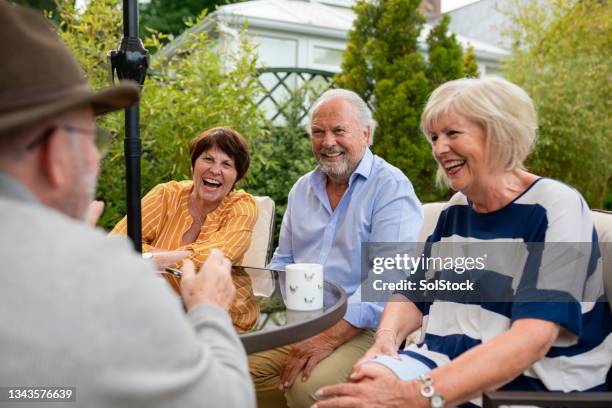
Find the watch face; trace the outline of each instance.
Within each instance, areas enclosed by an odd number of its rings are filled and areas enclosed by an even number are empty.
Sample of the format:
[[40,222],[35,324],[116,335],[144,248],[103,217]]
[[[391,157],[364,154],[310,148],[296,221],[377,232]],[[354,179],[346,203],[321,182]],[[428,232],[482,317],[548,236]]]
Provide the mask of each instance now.
[[433,408],[443,408],[444,406],[444,398],[440,395],[435,395],[431,397],[430,402],[430,407]]

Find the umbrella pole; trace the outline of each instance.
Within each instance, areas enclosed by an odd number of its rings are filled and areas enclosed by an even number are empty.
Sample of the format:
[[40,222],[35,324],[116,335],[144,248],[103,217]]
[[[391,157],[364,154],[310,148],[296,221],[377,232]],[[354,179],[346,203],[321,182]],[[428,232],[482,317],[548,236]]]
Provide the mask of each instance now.
[[124,142],[124,147],[126,162],[126,196],[127,218],[127,225],[128,235],[131,240],[136,251],[142,252],[141,237],[141,200],[140,193],[141,185],[140,181],[141,175],[140,168],[141,146],[141,141],[139,135],[139,106],[135,105],[125,111],[125,120],[126,136]]
[[[141,226],[140,182],[141,174],[140,170],[141,142],[139,133],[139,103],[125,110],[125,133],[124,148],[126,164],[126,192],[127,226],[128,234],[136,251],[142,252],[141,235],[142,237]],[[124,34],[118,49],[109,53],[113,73],[120,79],[131,79],[139,83],[142,89],[146,75],[146,71],[148,67],[148,54],[138,36],[138,9],[137,0],[123,0]]]

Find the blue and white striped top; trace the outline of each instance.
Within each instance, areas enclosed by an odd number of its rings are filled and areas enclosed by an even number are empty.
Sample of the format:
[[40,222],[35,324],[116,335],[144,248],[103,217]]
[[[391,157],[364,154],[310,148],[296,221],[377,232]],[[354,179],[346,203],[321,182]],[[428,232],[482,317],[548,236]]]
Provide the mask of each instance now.
[[[562,330],[547,355],[501,389],[505,390],[562,391],[600,391],[606,389],[606,377],[612,362],[612,316],[603,291],[602,274],[602,263],[595,230],[588,206],[579,193],[567,185],[551,179],[541,178],[512,202],[501,209],[491,213],[481,214],[473,210],[466,197],[460,193],[455,194],[441,213],[436,228],[428,240],[431,250],[441,243],[490,243],[494,242],[545,243],[554,247],[558,243],[587,243],[588,253],[573,262],[560,263],[558,258],[548,257],[546,252],[530,253],[528,245],[514,245],[513,248],[523,248],[523,254],[510,253],[508,262],[500,263],[498,270],[487,270],[487,282],[494,282],[495,291],[506,285],[517,294],[522,291],[565,293],[568,300],[560,302],[526,301],[515,299],[511,302],[461,302],[436,300],[416,303],[424,316],[420,342],[409,346],[403,353],[426,364],[432,369],[447,363],[467,350],[491,339],[509,329],[513,321],[523,318],[536,318],[559,323]],[[399,292],[411,299],[415,295],[410,292]]]

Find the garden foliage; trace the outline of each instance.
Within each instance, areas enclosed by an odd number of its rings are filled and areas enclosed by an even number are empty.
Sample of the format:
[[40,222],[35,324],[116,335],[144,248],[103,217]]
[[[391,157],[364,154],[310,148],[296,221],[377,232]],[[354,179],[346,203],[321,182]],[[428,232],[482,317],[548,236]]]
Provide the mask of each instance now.
[[186,26],[185,22],[191,19],[195,19],[204,9],[211,13],[219,6],[230,3],[237,2],[234,0],[152,0],[140,3],[140,29],[141,35],[145,36],[148,28],[166,34],[174,36],[179,34],[185,30]]
[[610,135],[612,103],[610,81],[612,74],[612,2],[590,0],[578,2],[563,0],[546,1],[536,0],[515,0],[505,11],[512,21],[512,27],[508,32],[514,45],[512,55],[505,64],[505,76],[524,88],[533,98],[539,114],[539,135],[534,152],[528,162],[528,167],[537,174],[562,180],[579,190],[591,207],[612,209],[612,139]]
[[253,152],[251,166],[248,177],[244,184],[245,189],[252,194],[269,196],[276,202],[276,215],[275,242],[277,242],[283,215],[286,209],[288,193],[293,185],[301,176],[314,169],[316,165],[311,148],[311,144],[309,134],[305,126],[304,120],[300,120],[303,111],[302,107],[305,100],[312,100],[314,95],[319,95],[318,89],[314,88],[307,82],[292,91],[281,106],[286,122],[283,126],[268,125],[270,130],[266,136],[254,139],[251,147]]
[[425,58],[423,50],[419,48],[418,39],[424,24],[425,20],[418,8],[420,0],[382,0],[368,1],[360,0],[355,7],[356,19],[350,32],[347,48],[343,55],[342,72],[336,76],[335,81],[338,86],[354,90],[364,98],[373,110],[377,125],[373,148],[374,152],[403,171],[410,179],[420,199],[424,202],[438,200],[448,197],[448,192],[434,188],[437,165],[432,158],[430,146],[419,130],[420,115],[432,87],[440,83],[463,76],[463,53],[454,36],[447,33],[448,19],[443,17],[440,24],[431,31],[428,37],[429,59]]
[[469,45],[464,54],[464,75],[467,77],[476,78],[480,76],[480,74],[473,46]]
[[450,80],[463,77],[464,75],[464,58],[462,49],[456,38],[454,33],[449,34],[448,29],[450,22],[450,17],[445,14],[441,18],[438,24],[432,28],[427,38],[428,52],[428,66],[426,70],[426,75],[430,81],[432,90],[436,88],[440,85]]
[[[183,44],[184,48],[180,55],[169,60],[152,57],[150,71],[141,96],[140,111],[140,124],[142,144],[142,192],[145,193],[158,183],[191,178],[188,144],[193,137],[210,127],[223,125],[232,126],[247,138],[251,144],[264,133],[264,117],[255,104],[260,91],[255,68],[256,54],[251,46],[243,41],[238,52],[224,50],[204,32],[188,34]],[[122,33],[122,14],[118,0],[97,0],[89,3],[88,8],[81,14],[69,3],[63,4],[59,11],[61,24],[58,28],[59,34],[77,56],[91,84],[97,89],[109,83],[108,51],[117,47]],[[125,172],[123,146],[124,133],[123,112],[102,117],[97,124],[116,133],[109,153],[103,160],[98,195],[108,204],[100,224],[109,229],[125,214]],[[150,49],[160,48],[164,38],[162,34],[152,32],[145,41]],[[255,152],[254,161],[261,160],[261,154]],[[192,23],[201,24],[202,16]]]

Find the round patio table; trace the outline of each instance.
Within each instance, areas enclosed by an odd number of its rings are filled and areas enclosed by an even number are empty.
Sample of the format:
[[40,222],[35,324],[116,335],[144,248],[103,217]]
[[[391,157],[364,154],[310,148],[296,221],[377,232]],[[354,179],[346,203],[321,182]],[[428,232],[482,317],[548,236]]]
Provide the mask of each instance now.
[[328,281],[324,281],[324,305],[322,309],[311,311],[295,311],[286,309],[282,287],[284,271],[257,268],[241,267],[233,267],[241,269],[250,275],[253,284],[254,292],[260,308],[260,313],[257,323],[253,329],[243,333],[239,336],[247,352],[252,353],[271,349],[296,342],[315,335],[336,324],[345,315],[347,298],[345,291],[337,285]]

